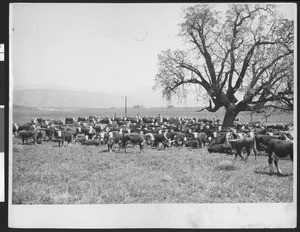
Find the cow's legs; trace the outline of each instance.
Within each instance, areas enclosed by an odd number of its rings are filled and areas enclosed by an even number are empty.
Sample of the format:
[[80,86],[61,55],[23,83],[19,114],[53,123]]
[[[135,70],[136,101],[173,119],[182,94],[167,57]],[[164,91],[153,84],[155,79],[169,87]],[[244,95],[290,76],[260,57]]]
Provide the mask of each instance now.
[[256,162],[257,160],[257,151],[254,147],[253,150],[255,157]]
[[238,154],[240,156],[242,160],[245,160],[243,156],[241,155],[241,151],[237,150],[235,156],[234,161],[237,157]]
[[274,161],[274,162],[277,169],[277,172],[280,174],[282,174],[281,170],[279,168],[279,159],[276,155]]
[[270,153],[269,151],[268,156],[269,154],[269,159],[268,160],[270,172],[273,173],[273,162],[274,158],[271,151]]
[[247,155],[245,159],[244,158],[245,162],[247,160],[249,156],[251,151],[250,152],[250,148],[246,148]]
[[140,143],[139,145],[140,149],[140,153],[142,153],[143,145],[143,143]]
[[119,153],[122,145],[122,141],[119,141],[118,143],[119,147],[118,151]]
[[127,141],[124,146],[125,153],[126,153],[127,143],[128,145]]
[[[234,160],[236,160],[236,159],[238,155],[238,153],[236,151]],[[232,152],[232,151],[231,150],[231,152]]]

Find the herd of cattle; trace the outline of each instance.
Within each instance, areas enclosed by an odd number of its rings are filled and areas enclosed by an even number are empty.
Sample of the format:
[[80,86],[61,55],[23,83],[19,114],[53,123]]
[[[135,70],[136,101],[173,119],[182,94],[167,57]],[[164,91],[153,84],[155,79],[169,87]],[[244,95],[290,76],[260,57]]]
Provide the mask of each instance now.
[[[163,117],[159,116],[155,117],[119,117],[115,118],[107,117],[100,117],[96,115],[92,115],[88,117],[68,118],[59,120],[36,118],[32,119],[31,122],[21,125],[13,122],[13,135],[18,138],[22,139],[23,143],[29,139],[33,139],[33,144],[37,143],[41,144],[47,141],[57,141],[59,147],[64,145],[64,142],[73,143],[71,142],[80,143],[86,145],[107,145],[109,151],[112,151],[115,144],[117,144],[119,150],[124,149],[126,154],[126,149],[128,144],[139,145],[141,153],[146,145],[155,148],[162,146],[167,149],[173,146],[181,146],[197,148],[206,147],[209,152],[229,153],[232,154],[235,150],[235,160],[238,155],[245,161],[253,150],[255,157],[263,151],[267,153],[269,157],[268,161],[271,169],[274,161],[278,172],[281,172],[278,166],[278,159],[289,155],[293,161],[293,126],[289,124],[264,125],[260,122],[254,123],[241,124],[238,119],[234,122],[234,127],[224,129],[219,119],[208,119],[180,117]],[[246,159],[242,155],[243,150],[247,152]]]

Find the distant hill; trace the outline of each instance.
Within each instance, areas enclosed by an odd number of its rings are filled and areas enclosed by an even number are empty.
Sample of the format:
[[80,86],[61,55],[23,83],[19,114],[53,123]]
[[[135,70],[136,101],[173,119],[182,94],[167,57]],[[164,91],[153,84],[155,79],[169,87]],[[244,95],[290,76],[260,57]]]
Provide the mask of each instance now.
[[15,90],[13,93],[13,104],[16,105],[32,107],[50,107],[55,108],[64,107],[95,108],[99,108],[120,107],[124,105],[124,100],[119,96],[108,94],[97,93],[91,92],[78,91],[62,90],[38,89],[24,89],[22,90]]
[[[129,90],[90,90],[84,90],[72,89],[72,87],[68,87],[56,86],[36,86],[14,86],[13,93],[13,104],[31,107],[42,107],[49,108],[53,107],[88,108],[97,108],[124,107],[124,96],[127,96],[127,106],[131,107],[135,105],[144,105],[146,108],[151,107],[166,107],[169,103],[162,99],[162,96],[160,91],[153,92],[152,87],[141,87]],[[201,104],[195,101],[194,97],[190,96],[187,100],[180,103],[175,100],[171,103],[176,107],[187,107],[200,106]]]

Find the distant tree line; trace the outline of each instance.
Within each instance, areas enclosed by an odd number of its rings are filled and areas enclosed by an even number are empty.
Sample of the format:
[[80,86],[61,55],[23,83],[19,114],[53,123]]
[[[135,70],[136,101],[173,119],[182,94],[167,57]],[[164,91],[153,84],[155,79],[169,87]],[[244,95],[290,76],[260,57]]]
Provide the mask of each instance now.
[[140,109],[144,109],[146,107],[143,105],[133,105],[133,108]]

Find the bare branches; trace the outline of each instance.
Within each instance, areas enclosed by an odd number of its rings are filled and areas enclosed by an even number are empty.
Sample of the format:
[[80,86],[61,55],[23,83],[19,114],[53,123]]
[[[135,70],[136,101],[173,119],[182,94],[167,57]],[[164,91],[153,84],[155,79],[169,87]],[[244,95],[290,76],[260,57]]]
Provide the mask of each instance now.
[[[180,35],[191,47],[186,51],[163,51],[159,57],[159,70],[156,76],[156,87],[163,88],[163,95],[168,97],[186,94],[188,86],[193,85],[201,86],[200,90],[205,90],[210,98],[209,106],[202,108],[213,112],[221,107],[234,107],[237,111],[244,110],[261,109],[265,106],[273,105],[279,107],[285,106],[291,108],[293,104],[293,85],[290,78],[293,68],[292,56],[293,58],[294,30],[293,21],[285,19],[276,13],[276,6],[271,4],[243,4],[231,5],[226,14],[226,20],[221,21],[218,13],[210,4],[201,4],[186,8],[184,20],[180,25]],[[237,91],[245,95],[240,103],[235,95]]]

